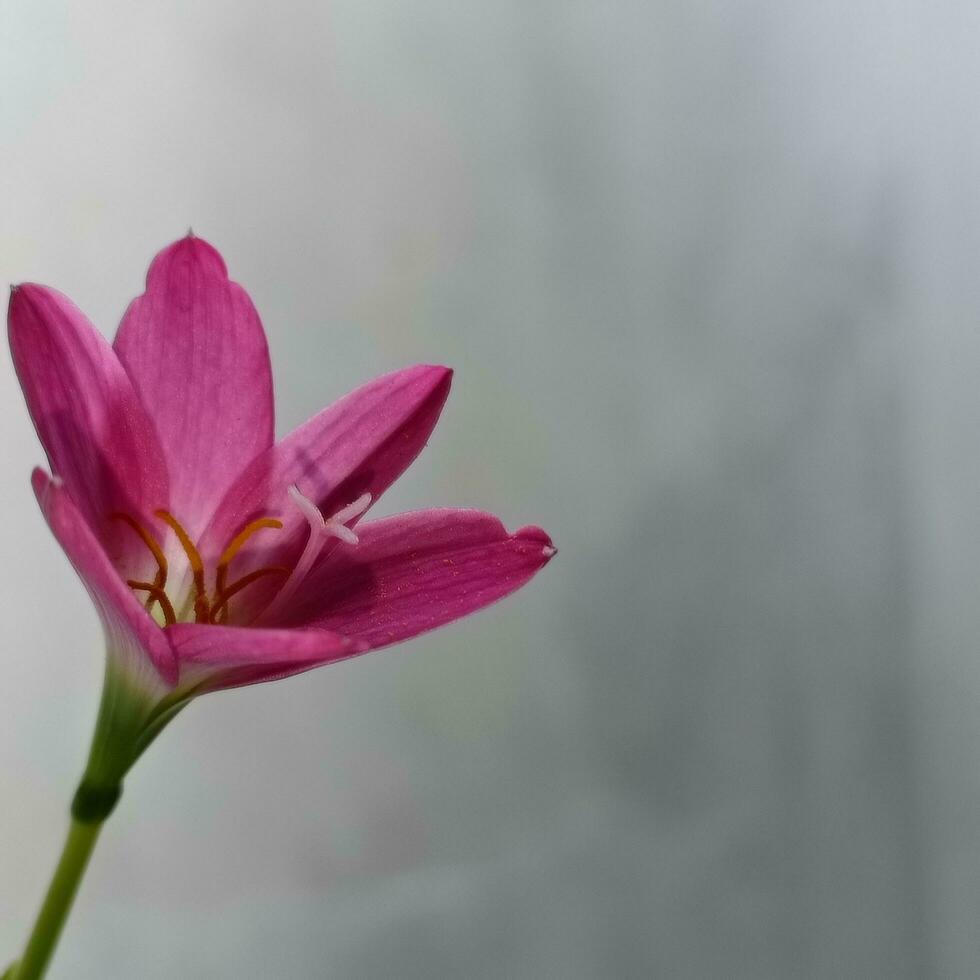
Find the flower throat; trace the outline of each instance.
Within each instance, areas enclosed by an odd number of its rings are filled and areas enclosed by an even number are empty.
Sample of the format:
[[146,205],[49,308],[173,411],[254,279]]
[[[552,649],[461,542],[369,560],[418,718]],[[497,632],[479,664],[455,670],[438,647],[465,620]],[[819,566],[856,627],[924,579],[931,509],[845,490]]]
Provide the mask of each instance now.
[[[267,617],[285,604],[310,572],[328,540],[333,538],[351,546],[359,544],[358,536],[346,525],[366,512],[372,501],[372,494],[366,493],[326,519],[315,504],[294,485],[288,488],[288,495],[308,523],[310,532],[306,545],[292,569],[277,565],[263,566],[228,584],[229,566],[240,550],[256,532],[265,529],[281,530],[284,525],[280,519],[264,517],[249,522],[235,535],[220,556],[216,568],[214,592],[209,594],[206,582],[205,567],[198,548],[179,521],[168,510],[158,509],[154,514],[173,530],[186,556],[193,575],[194,587],[193,607],[195,623],[223,624],[228,621],[230,600],[253,583],[270,575],[285,575],[284,583],[260,615]],[[157,572],[152,582],[128,578],[127,583],[134,591],[147,593],[146,608],[151,614],[158,603],[166,626],[177,624],[178,615],[167,593],[168,565],[166,556],[154,534],[127,513],[115,513],[110,516],[123,522],[137,534],[156,560]]]
[[[178,520],[168,510],[156,510],[155,515],[173,530],[187,558],[193,574],[194,588],[194,618],[197,623],[217,624],[227,622],[230,600],[249,585],[269,575],[289,575],[290,570],[282,566],[264,566],[228,584],[229,565],[238,552],[257,531],[264,529],[282,529],[283,521],[265,516],[249,523],[235,536],[221,554],[216,569],[214,593],[209,595],[205,579],[205,568],[199,550]],[[146,609],[152,613],[155,604],[159,603],[166,625],[174,625],[178,620],[176,611],[166,591],[169,568],[167,558],[153,533],[128,514],[114,513],[112,517],[123,522],[135,531],[151,553],[157,564],[157,570],[153,583],[129,578],[126,583],[136,592],[147,592]]]

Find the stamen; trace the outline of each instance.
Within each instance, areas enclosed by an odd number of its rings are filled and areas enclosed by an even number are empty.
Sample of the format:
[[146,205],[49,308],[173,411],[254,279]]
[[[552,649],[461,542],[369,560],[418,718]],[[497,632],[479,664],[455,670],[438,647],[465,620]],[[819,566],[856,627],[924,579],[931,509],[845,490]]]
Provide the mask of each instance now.
[[194,606],[196,623],[207,623],[209,619],[209,605],[206,593],[203,562],[195,545],[180,523],[167,510],[156,510],[155,514],[173,529],[187,557],[194,576],[195,594]]
[[[216,584],[216,591],[220,601],[220,597],[226,590],[225,584],[229,564],[238,552],[253,534],[262,529],[280,529],[284,526],[281,521],[271,518],[260,518],[249,523],[234,537],[222,554],[217,565]],[[214,620],[212,613],[212,623]]]
[[359,542],[357,535],[345,524],[367,511],[373,498],[368,492],[326,520],[315,504],[301,492],[294,484],[288,488],[289,496],[308,521],[310,532],[305,548],[289,577],[273,600],[261,614],[261,618],[266,618],[278,611],[286,604],[309,573],[324,546],[330,537],[335,537],[353,546]]
[[229,600],[236,594],[254,582],[270,574],[289,574],[289,569],[281,566],[271,566],[256,570],[237,580],[218,594],[215,599],[215,603],[210,614],[210,622],[213,624],[218,622],[219,616],[227,610]]
[[174,625],[177,621],[176,615],[174,609],[170,600],[163,588],[151,583],[142,582],[137,580],[127,580],[127,584],[134,590],[148,592],[152,598],[160,603],[165,618],[166,626]]
[[[157,563],[158,570],[153,584],[156,590],[162,591],[166,585],[168,574],[168,563],[163,551],[153,534],[137,521],[129,515],[121,512],[110,513],[110,518],[122,521],[135,531],[149,550]],[[146,605],[147,611],[151,610],[156,598],[151,594],[147,600]]]
[[[208,598],[203,560],[197,547],[178,520],[167,510],[159,509],[154,513],[174,531],[186,556],[193,575],[195,593],[194,608],[196,623],[227,622],[230,600],[249,585],[271,574],[287,575],[285,583],[261,615],[265,616],[288,601],[310,572],[328,540],[334,537],[350,545],[358,544],[358,536],[346,525],[366,511],[374,498],[367,492],[328,518],[295,486],[290,486],[287,493],[309,523],[309,537],[293,571],[281,566],[268,566],[252,571],[228,586],[227,577],[230,563],[253,535],[261,529],[282,529],[283,521],[266,516],[252,521],[239,531],[223,551],[216,567],[216,585],[213,603]],[[123,513],[113,513],[110,517],[121,520],[137,533],[157,562],[157,573],[153,583],[128,579],[128,585],[134,590],[148,592],[147,611],[156,602],[160,603],[166,625],[173,625],[178,621],[175,609],[165,590],[168,574],[168,563],[162,548],[154,535],[133,518]]]

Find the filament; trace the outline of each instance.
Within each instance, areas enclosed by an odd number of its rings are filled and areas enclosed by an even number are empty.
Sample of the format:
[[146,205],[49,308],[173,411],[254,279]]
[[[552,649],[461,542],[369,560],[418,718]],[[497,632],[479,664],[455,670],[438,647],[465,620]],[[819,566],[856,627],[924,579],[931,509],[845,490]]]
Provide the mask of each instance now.
[[166,626],[174,625],[177,621],[176,615],[174,609],[170,600],[163,588],[152,583],[148,583],[135,580],[127,580],[127,584],[133,589],[137,591],[145,591],[149,593],[152,598],[160,603],[165,618]]
[[210,623],[217,623],[221,614],[226,613],[228,606],[228,601],[236,594],[254,582],[270,574],[282,574],[289,575],[289,569],[281,566],[269,566],[249,573],[218,593],[215,599],[215,603],[210,612]]
[[204,566],[197,548],[180,523],[167,510],[156,510],[156,515],[168,524],[174,530],[187,557],[194,576],[195,594],[194,608],[195,612],[195,621],[199,623],[205,623],[209,621],[209,604],[206,592]]
[[281,521],[273,518],[260,518],[249,523],[233,538],[220,557],[217,567],[216,580],[216,589],[219,599],[227,591],[225,584],[229,564],[238,552],[253,534],[262,529],[280,529],[284,526]]
[[[120,512],[115,512],[109,516],[117,520],[121,520],[136,532],[151,553],[157,564],[157,572],[153,584],[156,591],[162,592],[166,584],[168,575],[168,565],[166,557],[155,536],[136,520],[127,514]],[[146,609],[150,611],[157,597],[151,593],[146,602]]]

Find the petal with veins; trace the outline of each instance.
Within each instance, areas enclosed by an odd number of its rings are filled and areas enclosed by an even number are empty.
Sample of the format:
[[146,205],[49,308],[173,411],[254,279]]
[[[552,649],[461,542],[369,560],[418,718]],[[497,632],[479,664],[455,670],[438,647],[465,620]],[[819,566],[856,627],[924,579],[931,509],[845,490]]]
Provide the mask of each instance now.
[[167,632],[180,665],[180,689],[199,693],[263,682],[288,676],[356,655],[365,649],[364,645],[330,631],[318,629],[302,630],[261,629],[184,623],[168,628]]
[[[206,561],[218,556],[238,530],[256,517],[271,515],[283,520],[283,532],[273,541],[251,541],[242,552],[251,552],[253,564],[295,567],[308,537],[308,521],[289,499],[288,487],[298,484],[320,512],[330,516],[368,492],[373,502],[402,473],[423,448],[439,416],[450,387],[451,372],[448,368],[422,365],[389,374],[369,382],[318,414],[254,461],[231,487],[200,544]],[[253,595],[257,610],[271,599],[276,585],[262,583]]]
[[265,334],[257,312],[243,288],[230,280],[220,254],[203,240],[189,236],[161,251],[149,268],[146,292],[130,304],[113,345],[155,424],[168,462],[172,488],[170,508],[193,537],[198,537],[229,485],[253,458],[272,444],[274,410],[271,371]]
[[304,627],[315,626],[338,631],[379,648],[443,625],[489,605],[525,584],[556,553],[550,539],[539,527],[525,527],[510,535],[496,517],[475,510],[432,510],[400,515],[360,525],[358,547],[340,546],[307,577],[290,604],[273,623]]
[[127,570],[151,575],[154,562],[132,532],[110,516],[121,511],[138,518],[167,503],[167,476],[163,455],[153,427],[127,375],[109,344],[66,297],[46,287],[26,283],[12,291],[8,316],[8,330],[13,360],[32,418],[54,473],[61,478],[75,505],[115,559],[130,555],[139,564]]
[[124,669],[143,689],[152,690],[174,683],[177,678],[176,662],[166,636],[113,567],[102,546],[73,502],[65,486],[53,480],[41,469],[35,469],[32,478],[32,485],[45,518],[92,598],[106,631],[109,650],[121,658]]

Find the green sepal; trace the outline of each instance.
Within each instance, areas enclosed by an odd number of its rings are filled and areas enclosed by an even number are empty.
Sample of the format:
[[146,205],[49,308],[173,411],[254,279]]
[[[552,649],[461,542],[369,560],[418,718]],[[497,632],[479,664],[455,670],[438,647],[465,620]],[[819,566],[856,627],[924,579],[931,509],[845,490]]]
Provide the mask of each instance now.
[[156,686],[147,689],[110,650],[107,659],[102,697],[88,761],[83,778],[72,807],[72,814],[82,822],[98,822],[110,814],[121,794],[123,778],[164,727],[189,703],[193,696],[190,692],[179,692]]

